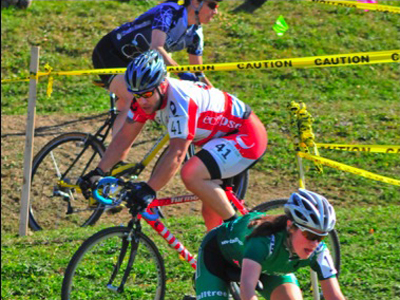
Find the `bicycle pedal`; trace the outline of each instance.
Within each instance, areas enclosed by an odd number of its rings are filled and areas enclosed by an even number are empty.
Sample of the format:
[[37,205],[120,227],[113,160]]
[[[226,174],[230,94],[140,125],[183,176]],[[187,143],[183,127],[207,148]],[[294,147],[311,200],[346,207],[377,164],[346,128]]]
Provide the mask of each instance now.
[[96,208],[98,205],[98,201],[92,197],[90,197],[89,200],[89,208]]

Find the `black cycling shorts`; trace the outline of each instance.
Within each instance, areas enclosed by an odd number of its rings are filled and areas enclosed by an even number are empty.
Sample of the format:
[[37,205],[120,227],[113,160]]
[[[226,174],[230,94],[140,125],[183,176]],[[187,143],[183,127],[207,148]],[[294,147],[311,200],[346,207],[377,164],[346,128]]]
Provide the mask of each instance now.
[[[127,67],[131,60],[131,59],[126,57],[119,51],[115,48],[111,39],[110,34],[107,34],[100,40],[94,49],[92,55],[92,59],[93,65],[95,69],[110,68],[122,68]],[[108,88],[112,80],[117,74],[99,74],[100,77],[106,88]]]

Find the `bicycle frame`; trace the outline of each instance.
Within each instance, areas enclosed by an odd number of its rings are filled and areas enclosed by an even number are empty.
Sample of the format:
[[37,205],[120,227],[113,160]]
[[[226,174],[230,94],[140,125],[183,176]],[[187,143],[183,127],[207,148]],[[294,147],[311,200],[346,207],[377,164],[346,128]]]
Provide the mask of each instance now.
[[[153,200],[145,212],[138,214],[129,221],[128,226],[130,230],[129,239],[137,239],[137,234],[134,233],[142,230],[140,222],[142,219],[154,229],[168,244],[172,248],[195,270],[197,266],[197,261],[194,256],[173,234],[160,219],[160,217],[157,212],[153,213],[150,208],[152,208],[192,202],[200,200],[196,195],[181,195],[183,196],[167,197]],[[114,270],[106,287],[121,293],[124,289],[124,285],[130,273],[138,244],[138,240],[135,240],[134,251],[130,251],[129,262],[127,267],[124,272],[124,275],[120,284],[118,287],[112,285],[116,275],[127,252],[128,242],[124,241],[122,249],[117,262],[114,267]],[[233,191],[231,186],[225,184],[224,190],[228,198],[236,209],[240,211],[243,215],[250,212],[244,207],[244,201],[237,198]]]
[[[137,163],[132,163],[121,166],[116,168],[111,171],[111,176],[118,177],[122,176],[126,174],[130,174],[133,176],[138,176],[144,169],[154,158],[163,147],[167,144],[169,140],[169,136],[167,132],[164,132],[157,140],[153,147],[149,150],[141,161]],[[81,192],[79,185],[68,183],[63,180],[65,176],[79,158],[80,156],[79,154],[75,160],[57,183],[58,187],[74,189],[78,192]],[[90,160],[88,164],[86,165],[90,165],[91,160]],[[87,148],[85,147],[81,153]]]
[[[167,228],[160,220],[158,214],[155,214],[147,212],[140,215],[158,234],[163,237],[170,246],[174,249],[196,270],[196,261],[191,253],[187,249]],[[197,196],[193,195],[182,195],[184,196],[168,197],[159,199],[155,199],[149,206],[149,208],[192,202],[200,200]],[[231,187],[227,187],[225,191],[228,198],[235,208],[239,210],[243,215],[250,212],[244,207],[243,203],[244,201],[237,198],[233,192]]]

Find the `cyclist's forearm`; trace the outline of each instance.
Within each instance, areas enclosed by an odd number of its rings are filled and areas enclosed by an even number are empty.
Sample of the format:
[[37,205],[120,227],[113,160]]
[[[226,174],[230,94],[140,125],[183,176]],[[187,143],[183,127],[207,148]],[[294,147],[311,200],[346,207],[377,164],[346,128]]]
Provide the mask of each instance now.
[[[203,61],[202,56],[198,56],[190,54],[189,55],[189,63],[192,65],[199,65],[203,64]],[[205,83],[210,86],[213,87],[212,83],[210,81],[205,75],[203,72],[200,76],[196,73],[196,74],[201,82]]]
[[100,162],[98,166],[99,168],[105,172],[108,172],[115,164],[124,159],[127,155],[130,149],[130,147],[133,142],[129,144],[125,143],[123,143],[127,141],[122,141],[122,143],[113,142],[118,140],[114,138],[107,150],[104,156]]
[[258,298],[255,293],[255,288],[259,278],[261,271],[261,266],[259,263],[245,257],[242,262],[242,267],[240,283],[241,299],[244,300],[257,300]]
[[167,65],[178,66],[178,63],[174,60],[172,58],[165,49],[164,46],[167,37],[166,33],[160,30],[156,29],[155,28],[152,32],[152,39],[150,48],[158,51],[163,57],[166,64]]
[[97,166],[105,172],[107,172],[118,162],[126,158],[132,145],[133,144],[144,125],[143,123],[134,122],[127,120],[121,129],[113,139],[106,151],[105,155]]
[[320,283],[324,296],[325,299],[330,300],[346,300],[346,299],[342,293],[337,278],[332,278],[320,281]]
[[178,170],[184,159],[184,155],[177,155],[169,151],[162,157],[162,161],[158,164],[151,177],[147,183],[156,191],[160,190],[163,187],[168,183],[171,178],[175,175]]

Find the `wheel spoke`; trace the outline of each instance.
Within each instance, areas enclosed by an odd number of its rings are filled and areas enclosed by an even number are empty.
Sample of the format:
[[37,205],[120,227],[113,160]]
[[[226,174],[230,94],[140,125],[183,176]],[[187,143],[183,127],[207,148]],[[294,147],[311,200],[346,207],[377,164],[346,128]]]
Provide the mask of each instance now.
[[60,180],[70,184],[76,184],[84,169],[94,169],[100,160],[104,152],[101,144],[93,139],[89,139],[87,134],[83,133],[70,133],[61,135],[48,143],[35,157],[33,164],[32,180],[30,222],[31,228],[35,230],[46,229],[60,228],[73,225],[78,226],[85,226],[94,223],[100,216],[102,212],[102,208],[97,210],[89,206],[89,202],[82,194],[77,192],[75,189],[63,187],[59,182]]

